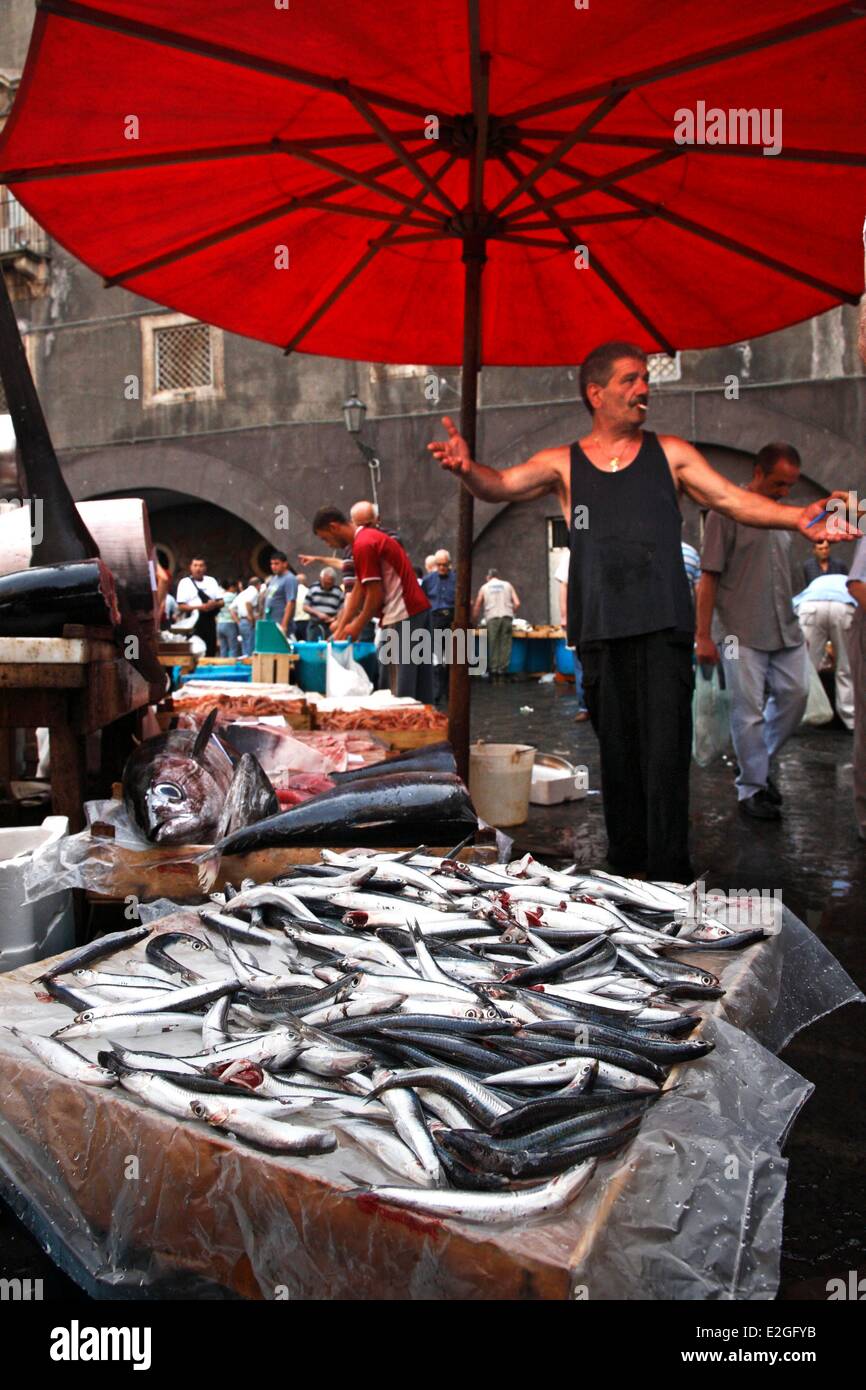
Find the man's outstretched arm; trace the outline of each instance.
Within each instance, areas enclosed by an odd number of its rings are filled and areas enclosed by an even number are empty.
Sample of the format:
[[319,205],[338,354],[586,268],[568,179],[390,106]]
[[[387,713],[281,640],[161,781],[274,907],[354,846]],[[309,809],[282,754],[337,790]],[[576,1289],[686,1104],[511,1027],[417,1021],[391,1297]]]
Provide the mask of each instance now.
[[459,433],[450,417],[442,417],[448,438],[432,442],[427,446],[442,467],[455,475],[474,496],[489,502],[531,500],[552,492],[561,498],[565,495],[565,483],[564,456],[567,460],[567,450],[560,448],[542,450],[523,463],[507,469],[497,470],[481,464],[471,458],[468,444]]
[[767,529],[783,529],[799,531],[813,543],[824,540],[833,541],[859,539],[860,533],[832,511],[826,519],[814,525],[809,525],[833,500],[838,502],[837,512],[847,506],[848,494],[839,490],[805,507],[789,506],[736,486],[715,470],[697,449],[683,439],[673,436],[663,436],[660,441],[679,486],[701,506],[709,508],[744,524]]

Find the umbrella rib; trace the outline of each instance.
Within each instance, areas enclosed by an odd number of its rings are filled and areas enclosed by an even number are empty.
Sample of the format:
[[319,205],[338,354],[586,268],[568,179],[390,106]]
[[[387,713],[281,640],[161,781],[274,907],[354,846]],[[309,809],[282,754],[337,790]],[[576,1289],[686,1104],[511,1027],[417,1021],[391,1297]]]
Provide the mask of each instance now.
[[[348,184],[357,184],[381,196],[388,197],[404,205],[411,205],[411,197],[372,177],[379,172],[392,172],[406,161],[402,157],[370,170],[354,170],[323,155],[303,143],[274,138],[270,141],[232,147],[219,147],[212,150],[186,150],[72,163],[58,166],[3,171],[3,181],[10,185],[60,177],[76,176],[205,162],[223,159],[283,154],[335,174]],[[412,157],[416,162],[428,157],[436,150],[430,149]]]
[[627,94],[626,90],[617,90],[612,92],[602,101],[552,150],[540,160],[538,164],[521,177],[516,187],[508,191],[493,210],[494,216],[501,216],[505,209],[523,194],[532,190],[539,179],[564,157],[573,146],[582,140],[592,127],[605,118],[614,107],[620,103]]
[[623,76],[603,81],[550,100],[509,113],[504,119],[515,122],[563,109],[603,97],[613,89],[622,88],[631,91],[667,78],[730,60],[748,53],[759,51],[817,33],[836,26],[866,17],[866,13],[856,10],[850,2],[836,5],[818,13],[695,53]]
[[[591,214],[581,217],[581,226],[591,224],[643,219],[650,214],[639,211],[623,211]],[[504,233],[508,239],[514,239],[526,232],[551,229],[549,220],[535,222],[522,222],[518,225],[512,225],[510,221],[504,222]],[[499,238],[501,234],[497,231],[493,231],[490,235]]]
[[[632,147],[661,150],[673,149],[699,156],[725,156],[735,158],[765,158],[763,145],[678,145],[673,137],[600,132],[594,131],[585,136],[584,141],[587,145]],[[785,159],[795,162],[808,162],[858,166],[866,166],[866,153],[803,148],[783,145],[772,159]],[[562,139],[567,132],[545,128],[536,128],[518,125],[510,128],[510,132],[522,141],[543,142]]]
[[440,203],[450,215],[457,215],[458,209],[452,200],[420,164],[414,155],[403,146],[378,115],[356,91],[348,91],[347,96],[353,107],[371,127],[381,140],[434,198]]
[[[273,208],[208,234],[191,242],[131,267],[127,267],[104,281],[105,286],[109,287],[167,265],[215,245],[305,206],[323,207],[347,213],[355,211],[348,205],[330,203],[326,200],[335,194],[347,191],[352,185],[342,180],[323,185],[307,197],[291,198]],[[357,215],[373,214],[381,221],[394,221],[403,226],[411,208],[402,213],[366,210]],[[376,167],[372,172],[382,173],[391,171],[398,166],[396,161],[388,161]],[[435,223],[413,222],[415,226],[435,226]]]
[[[620,188],[612,188],[609,193],[618,200],[661,220],[666,221],[682,230],[775,271],[790,279],[798,281],[829,295],[835,299],[855,305],[859,303],[859,295],[822,279],[693,220],[671,211],[660,204],[654,203]],[[563,165],[564,172],[580,174],[584,171],[572,165]],[[533,151],[522,150],[528,156],[533,158]]]
[[[659,151],[645,158],[596,177],[592,177],[581,184],[576,184],[571,188],[548,196],[549,206],[555,206],[562,202],[602,190],[612,184],[668,162],[686,152],[682,147]],[[530,206],[519,209],[506,220],[506,225],[513,227],[522,225],[522,219],[533,214],[534,208]]]
[[478,58],[478,72],[475,87],[474,109],[476,128],[476,140],[471,162],[471,204],[474,212],[480,215],[484,207],[484,183],[489,141],[489,95],[491,59],[489,53],[479,53]]
[[474,213],[480,214],[484,205],[484,183],[489,137],[489,105],[490,55],[481,51],[480,0],[467,0],[468,66],[469,85],[475,128],[475,138],[470,163],[470,205]]
[[405,220],[397,214],[384,213],[371,209],[360,209],[315,198],[294,199],[199,238],[195,241],[120,271],[104,280],[104,285],[108,288],[174,263],[238,236],[276,219],[308,208],[332,211],[415,227],[434,228],[435,224],[423,221]]
[[4,183],[13,184],[66,177],[115,172],[127,169],[147,168],[272,154],[276,152],[273,140],[229,146],[180,150],[69,162],[50,166],[35,166],[4,170],[2,176]]
[[418,233],[406,236],[394,236],[387,243],[389,247],[426,242],[449,240],[455,239],[454,233],[443,230],[436,233]]
[[126,36],[279,78],[303,86],[345,97],[348,88],[381,106],[424,118],[429,113],[423,106],[368,87],[356,87],[342,79],[329,77],[301,68],[162,27],[148,24],[105,10],[95,10],[77,0],[39,0],[39,9],[61,18],[86,24]]
[[[673,355],[675,348],[613,275],[600,261],[596,253],[592,252],[590,259],[590,266],[600,278],[651,336],[668,354]],[[546,213],[553,227],[560,232],[571,248],[576,240],[580,243],[579,233],[552,208],[538,189],[533,187],[529,191],[529,195],[541,210]],[[522,177],[519,169],[507,154],[499,154],[500,161],[517,180]]]
[[[284,349],[285,355],[289,355],[328,311],[336,301],[363,271],[379,251],[393,240],[399,228],[395,225],[389,228],[379,237],[368,243],[368,248],[320,304],[311,312],[291,338]],[[456,160],[457,156],[451,153],[439,171],[439,177],[444,176]],[[416,196],[416,203],[419,207],[426,191],[422,189]],[[407,220],[412,209],[406,209]]]

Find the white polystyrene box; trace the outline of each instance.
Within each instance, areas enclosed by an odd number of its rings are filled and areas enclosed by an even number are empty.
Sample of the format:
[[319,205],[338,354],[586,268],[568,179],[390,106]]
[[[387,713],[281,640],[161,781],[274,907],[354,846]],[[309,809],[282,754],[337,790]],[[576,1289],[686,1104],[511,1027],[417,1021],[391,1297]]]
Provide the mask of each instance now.
[[61,816],[50,816],[37,826],[0,829],[0,973],[9,971],[71,948],[74,944],[74,923],[71,892],[67,889],[29,903],[24,903],[24,875],[31,861],[68,834],[68,818]]
[[552,805],[580,798],[586,795],[588,787],[587,769],[583,768],[575,768],[566,759],[553,755],[537,754],[533,768],[530,801],[534,805]]

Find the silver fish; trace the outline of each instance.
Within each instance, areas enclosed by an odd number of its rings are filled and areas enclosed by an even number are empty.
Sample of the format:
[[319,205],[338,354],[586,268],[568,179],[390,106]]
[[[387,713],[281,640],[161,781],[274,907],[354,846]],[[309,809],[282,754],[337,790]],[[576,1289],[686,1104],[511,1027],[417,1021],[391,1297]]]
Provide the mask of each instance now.
[[175,1012],[151,1012],[141,1014],[128,1013],[69,1023],[56,1030],[51,1036],[58,1038],[95,1038],[112,1036],[133,1037],[155,1035],[160,1033],[185,1029],[199,1031],[202,1021],[200,1015]]
[[[412,1150],[433,1185],[442,1185],[444,1178],[440,1162],[428,1131],[420,1102],[411,1089],[396,1087],[383,1092],[384,1104],[391,1116],[397,1133],[406,1145]],[[372,1074],[374,1085],[389,1078],[389,1073],[383,1069],[375,1069]]]
[[332,1152],[337,1146],[337,1139],[331,1130],[301,1125],[295,1122],[286,1122],[254,1114],[215,1096],[201,1095],[192,1102],[188,1111],[212,1126],[274,1152],[301,1155]]
[[407,1188],[380,1186],[373,1189],[373,1194],[378,1201],[405,1209],[463,1221],[488,1224],[516,1223],[549,1217],[564,1210],[586,1185],[594,1170],[595,1162],[591,1159],[537,1187],[522,1190],[490,1193]]
[[67,1079],[101,1087],[109,1087],[117,1084],[117,1078],[114,1073],[92,1061],[57,1039],[36,1034],[30,1034],[11,1026],[9,1030],[24,1047],[54,1072]]

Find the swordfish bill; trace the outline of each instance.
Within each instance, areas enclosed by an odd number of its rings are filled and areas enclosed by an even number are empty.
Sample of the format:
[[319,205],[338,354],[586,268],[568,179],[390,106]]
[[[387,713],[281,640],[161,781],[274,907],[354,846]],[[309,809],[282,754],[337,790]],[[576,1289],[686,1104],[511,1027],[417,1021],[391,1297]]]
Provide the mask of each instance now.
[[34,531],[30,565],[34,567],[99,559],[100,551],[79,513],[60,469],[33,379],[3,274],[0,271],[0,370],[17,441],[21,466],[31,506],[41,502],[41,524]]

